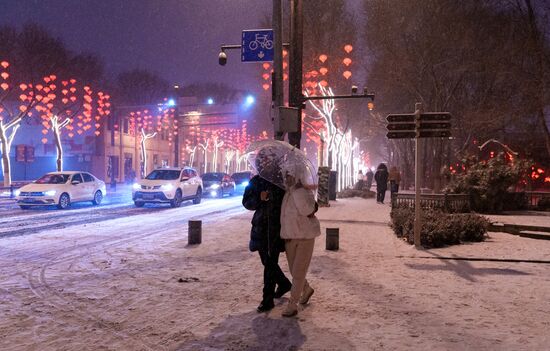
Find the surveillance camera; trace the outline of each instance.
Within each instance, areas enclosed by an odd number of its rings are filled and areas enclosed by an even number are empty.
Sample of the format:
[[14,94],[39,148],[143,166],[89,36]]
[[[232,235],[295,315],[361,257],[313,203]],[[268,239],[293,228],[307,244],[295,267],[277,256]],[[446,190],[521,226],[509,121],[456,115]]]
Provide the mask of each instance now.
[[358,90],[358,87],[354,85],[353,85],[351,89],[352,94],[356,94]]
[[227,56],[225,52],[223,51],[222,50],[219,54],[219,64],[223,66],[227,63]]

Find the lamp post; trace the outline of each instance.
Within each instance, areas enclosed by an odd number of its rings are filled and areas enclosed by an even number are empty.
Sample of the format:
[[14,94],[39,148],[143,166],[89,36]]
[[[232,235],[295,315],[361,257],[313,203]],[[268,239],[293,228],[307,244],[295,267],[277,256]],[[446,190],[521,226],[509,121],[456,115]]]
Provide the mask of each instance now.
[[[174,137],[174,167],[178,167],[180,159],[179,148],[180,142],[179,144],[180,134],[179,127],[178,125],[178,129],[176,129]],[[174,99],[175,103],[174,110],[175,108],[174,115],[174,124],[177,119],[179,114],[178,105],[179,92],[180,86],[176,84],[175,86],[174,84]]]

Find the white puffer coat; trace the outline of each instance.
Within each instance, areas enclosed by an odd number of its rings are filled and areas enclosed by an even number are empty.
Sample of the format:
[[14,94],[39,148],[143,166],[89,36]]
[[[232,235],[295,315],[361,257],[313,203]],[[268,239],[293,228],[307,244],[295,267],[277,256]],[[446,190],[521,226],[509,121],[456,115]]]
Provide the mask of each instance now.
[[284,239],[313,239],[321,234],[319,221],[315,216],[307,217],[315,211],[315,200],[313,192],[302,187],[298,188],[293,187],[286,192],[282,202],[281,213],[281,229],[280,236]]

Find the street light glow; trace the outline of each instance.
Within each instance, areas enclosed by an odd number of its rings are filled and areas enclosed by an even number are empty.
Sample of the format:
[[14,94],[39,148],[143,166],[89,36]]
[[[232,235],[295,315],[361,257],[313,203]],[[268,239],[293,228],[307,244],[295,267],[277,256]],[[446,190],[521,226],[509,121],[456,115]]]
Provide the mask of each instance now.
[[255,102],[255,97],[251,95],[249,95],[245,98],[244,107],[247,108],[254,104]]
[[167,106],[172,107],[176,105],[175,100],[173,99],[169,99],[167,102]]
[[209,105],[215,104],[214,103],[214,102],[213,98],[208,98],[207,103]]

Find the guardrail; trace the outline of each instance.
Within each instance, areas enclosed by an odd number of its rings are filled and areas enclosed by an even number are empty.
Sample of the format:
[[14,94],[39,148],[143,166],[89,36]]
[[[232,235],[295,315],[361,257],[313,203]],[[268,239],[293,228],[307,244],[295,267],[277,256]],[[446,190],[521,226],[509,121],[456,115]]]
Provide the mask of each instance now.
[[526,191],[525,194],[528,209],[538,209],[544,206],[540,206],[541,200],[550,201],[550,192],[532,191]]
[[[461,213],[470,212],[470,200],[468,194],[421,194],[420,200],[420,204],[423,209],[436,209],[451,213]],[[415,194],[403,193],[398,193],[393,195],[391,200],[392,208],[397,207],[409,207],[414,208],[415,204]]]

